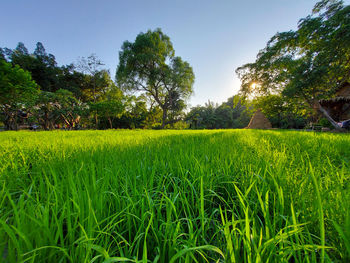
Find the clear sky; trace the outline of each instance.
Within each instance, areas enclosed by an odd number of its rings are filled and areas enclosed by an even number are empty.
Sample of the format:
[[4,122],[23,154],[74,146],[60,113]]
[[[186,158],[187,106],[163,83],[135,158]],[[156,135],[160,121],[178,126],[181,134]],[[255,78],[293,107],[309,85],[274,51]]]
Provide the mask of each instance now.
[[298,20],[310,14],[316,0],[173,0],[57,0],[0,0],[2,10],[0,18],[0,47],[15,48],[18,42],[23,42],[31,53],[34,49],[37,41],[43,42],[46,51],[55,55],[58,65],[69,64],[77,61],[78,57],[87,56],[95,52],[110,70],[113,80],[118,62],[118,53],[122,44],[125,40],[134,41],[138,33],[159,28],[170,37],[177,55],[190,63],[194,70],[196,78],[194,88],[195,93],[189,102],[193,106],[206,103],[209,99],[215,102],[221,103],[238,91],[240,83],[234,71],[237,67],[254,60],[257,53],[276,32],[289,30],[296,28]]

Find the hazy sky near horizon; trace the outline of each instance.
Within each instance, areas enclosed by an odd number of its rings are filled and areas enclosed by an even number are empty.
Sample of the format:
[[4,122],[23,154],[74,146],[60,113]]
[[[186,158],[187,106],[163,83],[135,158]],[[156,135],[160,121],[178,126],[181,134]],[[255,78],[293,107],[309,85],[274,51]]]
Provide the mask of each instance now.
[[93,52],[105,63],[105,67],[110,70],[113,80],[118,62],[118,54],[122,44],[125,40],[134,41],[138,33],[159,28],[170,37],[177,55],[188,61],[193,68],[196,78],[194,86],[194,94],[190,101],[191,105],[203,104],[209,100],[220,103],[239,91],[240,82],[235,73],[236,68],[248,62],[253,62],[259,50],[265,47],[267,41],[277,32],[285,31],[296,28],[298,20],[310,14],[313,6],[318,0],[240,0],[130,0],[102,0],[98,1],[88,0],[61,0],[57,1],[41,0],[32,1],[28,0],[0,0],[1,7],[3,11],[0,17],[0,47],[15,48],[18,42],[23,42],[31,53],[34,49],[37,41],[42,42],[47,52],[54,54],[59,65],[68,64],[78,61],[78,57],[88,56]]

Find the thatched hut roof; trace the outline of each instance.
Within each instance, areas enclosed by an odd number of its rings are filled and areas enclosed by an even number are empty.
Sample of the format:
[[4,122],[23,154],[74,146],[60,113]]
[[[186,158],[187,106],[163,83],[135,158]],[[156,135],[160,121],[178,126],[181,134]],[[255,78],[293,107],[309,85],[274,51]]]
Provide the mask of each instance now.
[[325,108],[329,115],[331,115],[334,120],[338,121],[342,121],[346,120],[350,118],[350,83],[346,82],[339,87],[339,88],[336,92],[334,97],[326,100],[321,100],[319,101],[321,105]]
[[320,100],[320,104],[323,106],[332,105],[340,103],[343,103],[350,102],[350,83],[346,82],[344,84],[340,86],[340,87],[335,94],[335,96],[336,97],[325,100]]
[[350,98],[350,83],[346,82],[347,83],[344,83],[336,93],[336,97],[345,97]]
[[260,109],[255,112],[255,113],[252,117],[247,127],[249,129],[268,129],[272,128],[272,126],[270,122],[266,117],[261,111]]

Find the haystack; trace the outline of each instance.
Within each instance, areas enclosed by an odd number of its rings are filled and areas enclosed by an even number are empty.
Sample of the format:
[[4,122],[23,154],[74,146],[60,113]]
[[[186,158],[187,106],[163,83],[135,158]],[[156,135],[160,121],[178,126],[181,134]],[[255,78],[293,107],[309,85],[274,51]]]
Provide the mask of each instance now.
[[270,122],[261,111],[262,110],[257,110],[253,116],[252,117],[247,127],[249,129],[268,129],[272,128],[272,126]]

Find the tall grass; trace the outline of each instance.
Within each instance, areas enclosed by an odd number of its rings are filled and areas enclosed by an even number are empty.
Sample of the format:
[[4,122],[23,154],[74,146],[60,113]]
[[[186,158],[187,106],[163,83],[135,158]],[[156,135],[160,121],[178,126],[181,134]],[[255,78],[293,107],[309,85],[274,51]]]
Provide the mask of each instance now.
[[20,132],[1,132],[0,138],[0,261],[9,262],[331,262],[350,262],[350,135],[279,131],[238,130],[196,131],[136,131]]

